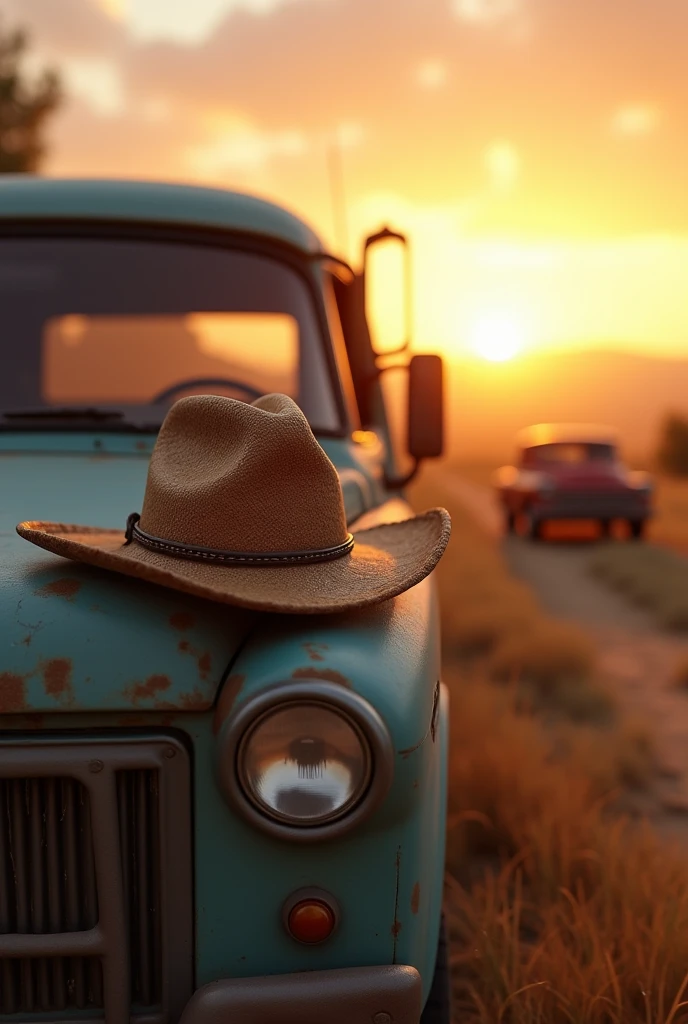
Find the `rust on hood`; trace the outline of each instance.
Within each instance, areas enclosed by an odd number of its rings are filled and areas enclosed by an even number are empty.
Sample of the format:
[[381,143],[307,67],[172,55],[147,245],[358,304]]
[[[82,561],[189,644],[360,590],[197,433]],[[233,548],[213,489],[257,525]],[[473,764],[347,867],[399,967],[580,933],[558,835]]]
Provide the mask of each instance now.
[[228,677],[223,686],[220,693],[213,717],[212,730],[215,735],[220,731],[223,723],[230,713],[238,695],[242,688],[245,681],[245,676],[241,674],[235,674]]
[[184,654],[188,654],[196,659],[198,667],[199,679],[206,680],[210,674],[212,665],[210,652],[202,652],[192,646],[188,640],[181,640],[178,644],[179,651]]
[[72,660],[67,658],[56,658],[43,662],[41,672],[46,693],[62,704],[72,705],[74,701],[74,695],[72,689]]
[[75,578],[63,577],[46,584],[34,592],[35,596],[44,597],[49,597],[53,596],[62,598],[69,601],[72,601],[83,585],[83,581]]
[[187,711],[197,711],[206,710],[210,707],[211,701],[209,697],[201,691],[196,688],[190,693],[180,695],[179,700],[181,708]]
[[169,676],[161,674],[153,674],[147,678],[144,682],[136,682],[131,684],[124,692],[134,705],[138,705],[141,701],[156,698],[158,694],[167,690],[172,685]]
[[312,666],[295,669],[292,673],[292,678],[299,679],[310,679],[330,681],[351,689],[352,685],[351,681],[341,673],[336,670]]
[[173,629],[182,632],[188,631],[194,627],[196,620],[194,615],[188,612],[180,611],[170,615],[169,622]]
[[2,672],[0,675],[0,712],[4,712],[13,713],[25,711],[27,707],[26,694],[26,677],[21,675],[7,672]]
[[394,917],[391,932],[393,939],[393,944],[392,963],[396,965],[397,959],[397,939],[402,927],[401,923],[398,918],[399,904],[400,875],[401,863],[401,847],[398,846],[395,861],[395,894]]
[[416,882],[413,888],[411,898],[411,911],[413,915],[417,915],[419,910],[420,902],[420,886],[419,882]]
[[329,649],[327,644],[308,642],[303,644],[303,647],[311,661],[322,662],[324,658],[320,651],[326,651]]

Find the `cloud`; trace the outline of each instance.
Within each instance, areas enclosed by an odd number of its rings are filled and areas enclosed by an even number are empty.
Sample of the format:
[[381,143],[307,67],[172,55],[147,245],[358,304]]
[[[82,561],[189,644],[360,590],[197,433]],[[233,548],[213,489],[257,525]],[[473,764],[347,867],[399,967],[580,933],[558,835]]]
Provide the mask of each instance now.
[[614,114],[611,121],[611,129],[613,134],[623,137],[645,137],[654,133],[657,129],[661,120],[661,113],[657,108],[649,104],[640,103],[627,105],[618,109]]
[[[72,99],[54,123],[49,171],[194,178],[212,175],[229,185],[258,183],[320,223],[330,221],[326,142],[345,124],[342,165],[347,196],[396,194],[414,208],[470,209],[464,229],[489,235],[573,235],[688,228],[688,195],[680,171],[688,159],[688,137],[678,119],[657,121],[633,109],[674,110],[686,92],[682,40],[688,27],[688,9],[683,0],[600,0],[240,0],[223,0],[225,12],[201,41],[144,38],[134,24],[150,0],[12,0],[7,0],[8,17],[28,23],[40,51],[60,56]],[[655,134],[641,161],[629,162],[629,148],[609,145],[609,133],[633,139],[652,127]],[[652,97],[652,101],[620,103],[620,97]],[[206,0],[195,0],[198,16],[210,9]],[[532,30],[513,46],[521,24]],[[600,111],[606,119],[607,140],[600,133]]]
[[68,98],[79,98],[97,114],[107,117],[123,113],[126,105],[125,91],[121,71],[115,62],[106,60],[73,58],[65,63],[62,69],[63,86],[66,90]]
[[491,186],[498,192],[509,192],[514,188],[519,177],[521,166],[521,160],[516,149],[511,143],[501,140],[496,140],[488,145],[484,154],[484,161],[488,174]]
[[206,142],[190,147],[186,154],[187,165],[192,175],[203,181],[218,181],[228,174],[237,171],[244,172],[261,170],[276,157],[302,157],[307,150],[308,144],[303,134],[296,130],[271,133],[262,131],[249,122],[229,116],[211,129],[212,138]]
[[480,25],[491,26],[508,20],[521,11],[521,0],[453,0],[453,9],[457,17],[468,22]]
[[43,54],[62,58],[75,55],[97,60],[125,46],[127,41],[126,30],[112,3],[98,3],[93,0],[3,0],[3,22],[11,26],[19,25],[27,29],[31,35],[32,44]]
[[442,88],[447,82],[449,75],[448,67],[443,61],[437,60],[425,60],[415,67],[415,79],[418,85],[423,89],[433,91]]

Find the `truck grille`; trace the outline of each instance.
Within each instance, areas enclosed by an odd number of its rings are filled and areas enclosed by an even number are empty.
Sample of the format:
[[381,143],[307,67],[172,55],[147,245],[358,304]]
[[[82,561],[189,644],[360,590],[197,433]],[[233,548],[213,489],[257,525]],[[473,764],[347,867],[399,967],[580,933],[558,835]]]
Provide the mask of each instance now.
[[192,952],[189,760],[185,747],[173,735],[138,740],[109,738],[100,742],[63,739],[45,742],[13,740],[0,744],[0,1014],[64,1020],[104,1017],[108,1024],[126,1024],[132,1016],[153,1024],[176,1020],[193,989]]

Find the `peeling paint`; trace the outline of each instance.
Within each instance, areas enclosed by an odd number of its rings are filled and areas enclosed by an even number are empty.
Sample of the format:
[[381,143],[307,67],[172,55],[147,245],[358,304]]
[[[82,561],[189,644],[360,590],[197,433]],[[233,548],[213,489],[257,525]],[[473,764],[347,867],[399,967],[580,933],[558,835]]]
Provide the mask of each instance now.
[[8,672],[4,672],[0,674],[0,712],[7,712],[14,713],[26,710],[26,677]]
[[395,861],[395,894],[394,917],[391,932],[393,939],[392,965],[397,963],[397,939],[402,927],[401,923],[398,918],[399,902],[400,877],[401,859],[401,847],[398,846]]
[[65,577],[50,582],[34,592],[35,596],[44,597],[60,597],[68,601],[72,601],[83,585],[83,581],[75,578]]
[[41,671],[44,687],[47,694],[63,704],[72,705],[74,701],[74,697],[72,689],[72,660],[67,658],[55,658],[42,663]]
[[193,628],[196,622],[195,616],[189,612],[179,611],[170,615],[169,622],[172,628],[181,632],[189,630]]
[[180,695],[179,702],[182,708],[188,711],[192,711],[207,710],[210,705],[210,698],[205,694],[197,689],[195,689],[190,693]]
[[307,653],[308,657],[313,661],[320,662],[324,660],[323,655],[319,652],[326,651],[329,649],[327,644],[308,642],[303,644],[303,647]]
[[178,644],[178,648],[181,653],[188,654],[197,659],[199,678],[204,681],[209,677],[212,666],[211,656],[209,652],[200,652],[192,646],[188,640],[181,640]]
[[124,692],[134,705],[138,705],[140,701],[155,698],[160,692],[168,690],[171,685],[171,681],[169,676],[161,674],[153,674],[146,679],[144,683],[136,682],[131,684]]
[[417,915],[419,910],[420,902],[420,886],[419,882],[416,882],[413,888],[411,898],[411,911],[413,915]]
[[228,677],[221,690],[215,710],[213,718],[212,728],[213,734],[217,735],[223,723],[228,716],[245,681],[245,676],[241,674],[236,674]]
[[336,670],[311,666],[295,669],[292,673],[292,678],[299,679],[305,679],[326,680],[343,686],[351,690],[352,685],[349,679]]

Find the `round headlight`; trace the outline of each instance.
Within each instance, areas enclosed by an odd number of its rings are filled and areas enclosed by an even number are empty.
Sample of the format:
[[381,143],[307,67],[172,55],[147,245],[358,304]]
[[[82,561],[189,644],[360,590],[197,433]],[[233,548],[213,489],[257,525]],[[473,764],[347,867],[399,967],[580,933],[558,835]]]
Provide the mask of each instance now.
[[217,762],[218,782],[233,807],[255,826],[274,835],[305,842],[334,837],[354,827],[382,802],[392,783],[394,752],[389,732],[376,710],[360,696],[340,684],[311,679],[275,685],[253,696],[227,718],[218,737]]
[[244,736],[238,752],[239,779],[247,796],[258,808],[274,818],[299,826],[319,824],[336,819],[352,808],[365,793],[370,777],[370,753],[368,745],[358,728],[335,709],[316,703],[295,703],[264,714]]

